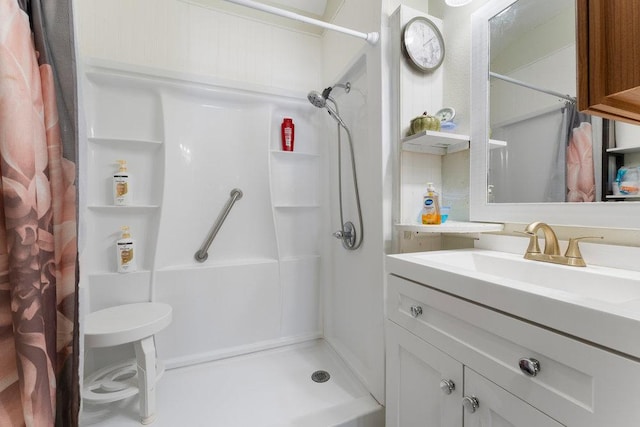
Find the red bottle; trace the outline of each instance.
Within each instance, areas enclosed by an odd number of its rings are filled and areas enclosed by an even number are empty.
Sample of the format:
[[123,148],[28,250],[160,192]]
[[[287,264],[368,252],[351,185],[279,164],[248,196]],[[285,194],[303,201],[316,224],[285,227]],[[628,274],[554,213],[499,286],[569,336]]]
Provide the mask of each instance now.
[[292,118],[284,118],[284,119],[281,125],[282,151],[294,151],[294,129],[295,127]]

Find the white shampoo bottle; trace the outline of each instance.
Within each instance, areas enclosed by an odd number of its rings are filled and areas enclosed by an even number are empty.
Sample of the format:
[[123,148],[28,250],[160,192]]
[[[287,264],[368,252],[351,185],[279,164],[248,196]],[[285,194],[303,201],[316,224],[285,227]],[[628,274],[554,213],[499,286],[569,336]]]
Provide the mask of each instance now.
[[130,176],[127,170],[127,162],[124,160],[117,160],[119,167],[118,172],[113,175],[113,184],[114,204],[117,206],[127,206],[131,204],[131,189]]
[[135,243],[130,234],[129,227],[127,226],[121,226],[122,234],[121,238],[116,242],[117,262],[117,271],[120,273],[125,273],[137,271],[136,258]]

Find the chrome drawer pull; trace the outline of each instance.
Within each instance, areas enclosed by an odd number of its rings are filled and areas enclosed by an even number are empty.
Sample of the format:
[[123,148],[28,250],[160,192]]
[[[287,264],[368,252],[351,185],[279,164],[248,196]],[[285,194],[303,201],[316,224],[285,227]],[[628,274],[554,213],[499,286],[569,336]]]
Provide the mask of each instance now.
[[537,359],[531,358],[520,358],[519,361],[519,366],[522,372],[526,375],[531,377],[535,377],[540,371],[540,363]]
[[416,318],[421,315],[423,314],[423,310],[421,306],[411,306],[410,308],[410,312],[413,317]]
[[449,395],[451,394],[454,389],[455,391],[455,384],[452,380],[442,379],[440,383],[440,389],[442,390],[444,394]]
[[468,410],[470,413],[474,413],[479,407],[479,403],[478,399],[474,396],[465,396],[463,399],[462,403],[464,408]]

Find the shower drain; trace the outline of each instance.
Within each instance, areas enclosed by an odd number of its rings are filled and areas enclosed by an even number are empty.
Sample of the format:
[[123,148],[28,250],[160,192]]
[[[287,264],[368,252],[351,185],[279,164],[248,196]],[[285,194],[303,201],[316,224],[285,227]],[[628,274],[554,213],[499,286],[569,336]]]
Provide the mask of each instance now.
[[327,372],[322,370],[319,370],[314,372],[311,376],[311,378],[314,382],[319,383],[323,383],[329,380],[331,375]]

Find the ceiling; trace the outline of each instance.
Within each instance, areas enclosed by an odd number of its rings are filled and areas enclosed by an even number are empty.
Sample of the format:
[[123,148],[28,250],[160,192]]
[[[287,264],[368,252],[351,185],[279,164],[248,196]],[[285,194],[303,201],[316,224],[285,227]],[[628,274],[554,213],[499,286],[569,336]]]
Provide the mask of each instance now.
[[575,8],[574,0],[518,0],[492,18],[490,20],[490,36],[491,56],[494,57],[500,53],[508,44],[530,32],[535,28],[545,23],[555,16],[570,8]]

